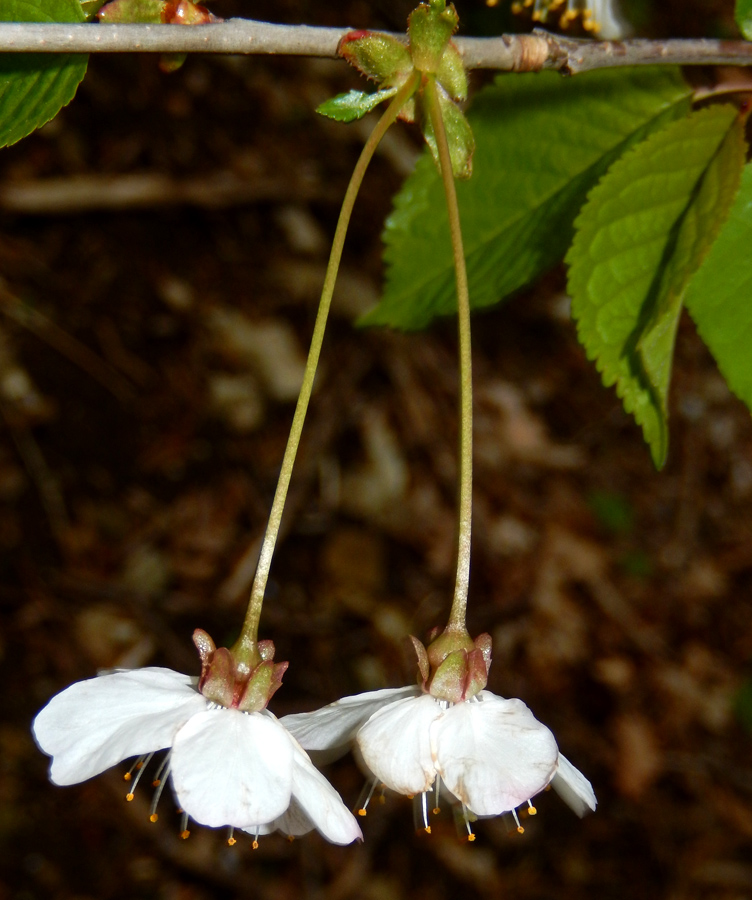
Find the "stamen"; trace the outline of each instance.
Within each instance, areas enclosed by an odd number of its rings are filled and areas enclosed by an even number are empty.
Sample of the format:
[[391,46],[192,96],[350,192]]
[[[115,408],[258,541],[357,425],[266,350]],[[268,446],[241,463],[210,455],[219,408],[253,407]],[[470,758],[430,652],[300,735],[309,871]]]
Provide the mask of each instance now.
[[462,807],[462,811],[465,824],[467,832],[467,840],[470,842],[474,842],[476,836],[472,831],[467,807],[463,802]]
[[136,769],[141,769],[146,756],[139,756],[128,771],[123,776],[123,780],[127,782],[132,779],[132,774]]
[[370,802],[374,792],[379,783],[378,779],[374,779],[370,786],[365,801],[358,806],[357,813],[359,816],[364,817],[367,815],[367,808]]
[[[128,773],[129,777],[136,768],[138,770],[135,779],[131,788],[125,799],[129,802],[133,800],[134,798],[136,788],[147,766],[154,754],[153,752],[144,757],[140,757]],[[129,778],[125,780],[131,780]]]
[[190,832],[188,829],[188,814],[184,811],[180,811],[182,812],[180,837],[185,840],[190,836]]
[[537,810],[530,800],[528,800],[528,813],[530,816],[534,816],[537,814]]
[[431,834],[431,827],[428,820],[428,813],[427,794],[428,792],[424,791],[421,796],[421,801],[423,822],[424,828],[426,833]]
[[253,850],[257,850],[259,846],[258,838],[259,836],[259,828],[257,827],[254,838],[252,844],[252,848]]
[[514,808],[511,812],[513,816],[516,823],[516,828],[517,832],[521,834],[524,833],[524,828],[521,824],[516,810]]
[[440,799],[440,787],[441,781],[439,775],[437,775],[435,780],[434,797],[434,806],[431,812],[435,815],[438,815],[440,812],[439,797]]
[[237,842],[234,836],[234,827],[230,826],[229,830],[227,842],[228,846],[234,846]]
[[157,806],[160,799],[169,775],[169,766],[167,765],[169,760],[169,754],[160,766],[157,774],[161,776],[164,770],[165,778],[157,778],[152,782],[155,787],[155,792],[153,796],[150,811],[150,820],[155,823],[158,817],[156,811]]
[[160,785],[161,781],[165,780],[169,774],[169,769],[166,773],[165,770],[168,766],[170,758],[170,753],[168,752],[159,767],[152,782],[152,786],[156,788]]

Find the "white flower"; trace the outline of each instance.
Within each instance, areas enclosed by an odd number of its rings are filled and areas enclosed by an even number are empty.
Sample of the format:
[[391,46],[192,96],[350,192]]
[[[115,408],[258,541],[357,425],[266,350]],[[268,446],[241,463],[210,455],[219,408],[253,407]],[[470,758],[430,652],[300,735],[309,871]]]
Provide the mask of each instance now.
[[417,686],[362,694],[346,698],[315,712],[283,717],[282,722],[308,751],[332,751],[354,741],[366,766],[378,781],[401,794],[414,795],[436,789],[436,777],[474,816],[493,816],[514,810],[551,785],[579,816],[597,807],[591,784],[559,751],[551,731],[538,721],[521,700],[501,698],[483,689],[472,699],[452,704],[437,700]]
[[51,756],[50,779],[57,785],[77,784],[128,758],[169,748],[169,771],[177,799],[184,813],[201,825],[242,828],[256,835],[280,829],[290,834],[302,834],[315,827],[332,843],[347,844],[362,837],[359,826],[334,789],[314,767],[304,749],[269,711],[243,712],[213,704],[198,692],[195,679],[162,667],[116,672],[74,684],[53,698],[37,716],[32,729],[40,750]]
[[618,0],[515,0],[512,5],[513,12],[518,13],[524,8],[532,8],[532,16],[535,21],[546,23],[551,15],[558,15],[560,27],[565,28],[580,16],[585,29],[604,39],[613,40],[620,40],[631,34],[631,28],[621,15]]

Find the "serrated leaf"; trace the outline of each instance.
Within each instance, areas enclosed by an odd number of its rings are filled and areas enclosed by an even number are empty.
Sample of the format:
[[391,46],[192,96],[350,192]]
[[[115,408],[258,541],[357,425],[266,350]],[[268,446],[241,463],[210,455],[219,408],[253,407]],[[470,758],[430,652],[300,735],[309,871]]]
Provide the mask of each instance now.
[[[58,54],[0,54],[0,147],[13,144],[53,118],[62,107],[69,103],[86,71],[88,57],[84,55]],[[79,0],[1,0],[0,5],[0,21],[31,22],[83,22],[85,18]]]
[[737,0],[735,8],[735,20],[742,34],[746,40],[752,40],[752,0]]
[[616,162],[591,194],[576,223],[577,234],[566,261],[570,264],[569,287],[579,337],[590,359],[594,359],[606,386],[615,385],[627,411],[634,415],[650,448],[656,467],[664,465],[668,447],[667,402],[675,337],[686,285],[705,257],[730,209],[739,185],[745,155],[744,122],[735,107],[727,105],[703,109],[651,136]]
[[[553,72],[503,76],[478,94],[467,117],[476,139],[472,180],[457,184],[472,304],[475,309],[492,305],[526,284],[563,257],[573,235],[572,224],[588,192],[611,163],[634,142],[689,111],[691,93],[676,68],[653,68],[591,72],[567,80]],[[381,303],[361,320],[363,324],[381,324],[408,330],[426,327],[434,317],[455,312],[456,304],[451,246],[442,186],[432,159],[426,153],[400,191],[384,231],[386,283]]]
[[747,165],[742,175],[741,186],[726,223],[704,262],[690,282],[686,295],[685,302],[702,338],[708,346],[732,391],[752,410],[752,302],[752,271],[749,266],[750,250],[752,246],[752,165]]
[[347,123],[361,118],[376,107],[379,103],[395,95],[398,89],[396,87],[372,93],[368,93],[352,90],[345,94],[341,94],[319,105],[316,111],[320,114],[338,121]]

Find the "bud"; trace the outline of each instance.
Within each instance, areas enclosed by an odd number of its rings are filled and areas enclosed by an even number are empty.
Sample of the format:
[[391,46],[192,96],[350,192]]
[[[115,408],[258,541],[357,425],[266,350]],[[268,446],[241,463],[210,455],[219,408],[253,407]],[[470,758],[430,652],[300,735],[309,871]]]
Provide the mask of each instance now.
[[416,68],[427,73],[437,73],[445,50],[459,23],[459,18],[453,4],[440,11],[422,2],[411,14],[408,20],[408,33],[412,60]]

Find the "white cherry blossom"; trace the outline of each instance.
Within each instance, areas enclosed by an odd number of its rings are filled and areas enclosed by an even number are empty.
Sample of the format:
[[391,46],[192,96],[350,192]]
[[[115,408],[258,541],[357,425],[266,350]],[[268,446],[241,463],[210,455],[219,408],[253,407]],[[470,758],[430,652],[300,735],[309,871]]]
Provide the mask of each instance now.
[[473,816],[492,816],[514,811],[551,784],[578,816],[597,807],[591,784],[559,751],[552,732],[536,719],[522,700],[501,698],[484,689],[471,699],[452,704],[435,698],[417,686],[350,696],[315,712],[283,717],[282,722],[307,750],[315,751],[340,751],[353,742],[370,773],[385,786],[402,794],[413,795],[436,789],[436,778]]
[[205,698],[197,689],[197,679],[163,668],[146,668],[138,670],[114,672],[74,684],[54,697],[36,717],[32,729],[39,748],[51,757],[50,778],[57,785],[72,785],[88,779],[127,758],[144,756],[160,750],[169,750],[169,772],[177,799],[185,814],[198,823],[212,827],[225,826],[243,829],[255,835],[281,830],[289,834],[302,834],[316,827],[332,843],[347,844],[362,837],[359,826],[334,789],[314,767],[303,748],[273,714],[265,709],[249,712],[223,707]]

